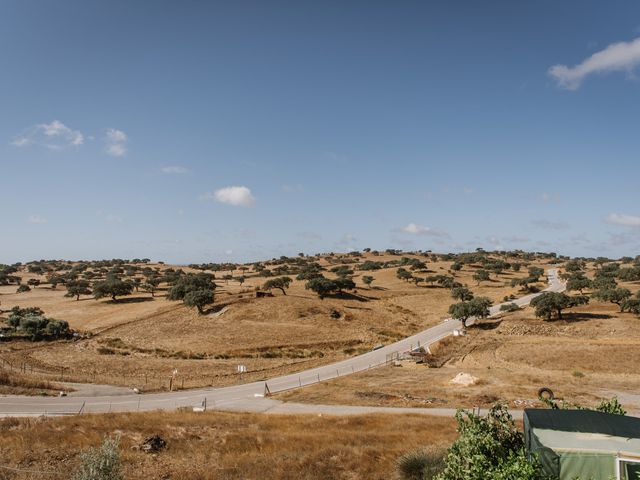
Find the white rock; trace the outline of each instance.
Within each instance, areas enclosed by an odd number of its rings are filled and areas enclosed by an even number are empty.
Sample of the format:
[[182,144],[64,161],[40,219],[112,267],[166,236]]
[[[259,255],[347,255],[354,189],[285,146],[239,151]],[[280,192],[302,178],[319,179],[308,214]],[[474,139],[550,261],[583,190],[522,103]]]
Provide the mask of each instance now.
[[467,373],[463,373],[461,372],[452,379],[450,383],[463,386],[468,386],[476,384],[478,380],[478,378],[471,375]]

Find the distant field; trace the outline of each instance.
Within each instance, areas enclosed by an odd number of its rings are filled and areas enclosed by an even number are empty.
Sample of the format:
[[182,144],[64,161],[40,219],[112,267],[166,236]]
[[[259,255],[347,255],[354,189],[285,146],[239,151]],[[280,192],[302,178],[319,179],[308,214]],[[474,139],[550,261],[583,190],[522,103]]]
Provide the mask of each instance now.
[[[411,361],[403,362],[401,367],[385,367],[279,395],[277,398],[299,402],[397,406],[469,407],[489,405],[499,400],[517,408],[541,404],[537,399],[537,390],[542,387],[550,387],[560,399],[591,406],[601,399],[617,395],[627,408],[640,412],[640,362],[640,321],[635,314],[621,313],[616,305],[592,300],[591,304],[566,311],[563,320],[546,321],[535,318],[532,306],[511,314],[504,314],[500,320],[485,322],[484,328],[470,328],[466,337],[450,337],[440,342],[432,350],[440,368],[429,368]],[[467,373],[479,379],[475,386],[452,385],[451,380],[460,373]],[[634,292],[640,289],[638,282],[620,284]]]
[[[527,276],[525,272],[506,271],[479,284],[471,278],[480,266],[464,265],[460,272],[451,271],[452,262],[421,255],[381,255],[363,254],[355,260],[348,256],[323,257],[316,260],[326,269],[325,276],[334,278],[331,268],[338,266],[355,268],[353,276],[357,289],[342,296],[322,298],[304,288],[305,280],[294,280],[286,295],[277,290],[272,291],[274,297],[256,298],[255,291],[268,280],[249,268],[244,271],[246,279],[242,285],[236,280],[221,280],[222,273],[218,273],[215,312],[203,316],[179,302],[166,301],[167,284],[161,284],[154,297],[141,291],[116,302],[84,296],[78,301],[64,296],[65,288],[60,284],[55,290],[44,283],[28,292],[17,294],[14,286],[0,286],[1,308],[39,306],[49,316],[69,321],[72,328],[92,334],[90,338],[74,341],[0,343],[0,357],[15,366],[25,364],[38,378],[135,386],[144,390],[166,389],[175,370],[174,386],[187,388],[210,385],[222,385],[258,379],[308,368],[367,351],[377,344],[386,344],[431,326],[447,316],[447,308],[453,301],[449,289],[423,283],[418,285],[396,278],[397,266],[371,271],[357,270],[364,261],[389,262],[404,257],[426,261],[426,270],[412,273],[424,277],[435,275],[453,275],[456,281],[467,285],[478,296],[487,296],[498,303],[507,295],[518,295],[518,289],[510,286],[511,279]],[[240,378],[235,371],[239,364],[245,365],[249,371]],[[365,274],[375,278],[371,287],[365,286],[361,280]],[[45,276],[23,273],[23,281],[36,277],[45,282]],[[530,265],[545,265],[545,261],[533,260]],[[152,264],[152,268],[167,268],[172,266]],[[232,272],[236,278],[240,273],[238,269]]]
[[[401,455],[418,447],[445,449],[456,438],[454,419],[413,415],[374,415],[339,417],[263,415],[221,413],[156,413],[88,415],[65,418],[0,420],[0,465],[30,471],[24,473],[8,470],[0,470],[0,479],[68,478],[79,462],[78,451],[89,446],[98,446],[105,435],[121,434],[120,448],[124,477],[130,480],[143,479],[170,479],[209,480],[218,479],[295,480],[324,478],[386,480],[395,476],[395,461]],[[139,448],[145,437],[157,434],[167,441],[167,448],[156,454],[143,453]]]

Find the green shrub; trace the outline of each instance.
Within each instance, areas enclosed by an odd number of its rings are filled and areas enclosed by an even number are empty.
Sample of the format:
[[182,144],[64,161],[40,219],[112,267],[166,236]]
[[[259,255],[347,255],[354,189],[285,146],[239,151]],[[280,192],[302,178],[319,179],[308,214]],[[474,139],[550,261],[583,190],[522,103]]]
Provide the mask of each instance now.
[[437,451],[416,450],[404,454],[397,460],[396,467],[399,475],[402,480],[431,480],[439,472],[443,469],[444,465],[442,453]]
[[513,303],[508,303],[500,306],[500,311],[503,312],[514,312],[520,310],[520,308],[517,304]]
[[119,438],[117,435],[114,439],[105,437],[100,448],[90,448],[81,452],[80,455],[81,462],[77,470],[72,478],[74,480],[123,480],[121,469],[119,453]]
[[540,478],[541,469],[537,461],[529,461],[525,452],[523,435],[517,430],[513,419],[504,405],[497,404],[492,407],[487,415],[483,417],[461,409],[455,414],[458,426],[459,437],[450,448],[445,459],[445,469],[434,478],[438,480],[483,480],[487,479],[498,480],[531,480]]

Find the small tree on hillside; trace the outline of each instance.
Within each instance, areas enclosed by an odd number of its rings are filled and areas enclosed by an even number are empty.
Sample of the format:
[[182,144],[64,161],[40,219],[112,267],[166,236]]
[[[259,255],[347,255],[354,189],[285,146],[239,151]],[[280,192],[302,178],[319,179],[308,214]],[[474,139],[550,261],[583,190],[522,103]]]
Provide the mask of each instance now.
[[345,290],[354,290],[356,287],[355,283],[351,278],[345,277],[340,277],[336,279],[335,278],[334,282],[336,286],[337,293],[341,293]]
[[267,290],[278,289],[286,296],[286,289],[288,289],[292,281],[290,277],[285,276],[283,277],[274,278],[269,280],[263,285],[263,289]]
[[123,281],[116,277],[107,277],[107,279],[103,281],[94,283],[93,292],[95,298],[98,299],[110,296],[113,301],[117,301],[117,296],[123,296],[130,295],[133,290],[133,283],[129,281]]
[[579,291],[582,296],[583,290],[592,288],[593,282],[589,279],[579,274],[571,275],[567,281],[566,287],[568,291]]
[[484,270],[479,270],[474,273],[473,278],[477,283],[477,285],[481,285],[479,284],[484,281],[488,281],[490,279],[490,275],[488,271]]
[[484,318],[488,317],[490,313],[489,309],[492,303],[491,300],[485,297],[476,297],[469,301],[465,301],[453,304],[449,307],[449,313],[453,319],[461,321],[463,328],[466,328],[466,323],[470,317],[480,318]]
[[157,289],[160,283],[160,278],[156,276],[148,276],[150,277],[146,277],[146,281],[140,285],[140,289],[141,288],[145,291],[151,293],[152,297],[154,297],[155,292]]
[[535,309],[535,315],[548,321],[552,320],[553,316],[555,315],[557,319],[562,319],[562,310],[589,303],[589,298],[585,296],[570,296],[564,293],[552,292],[545,292],[532,300],[530,303]]
[[461,301],[471,301],[474,297],[473,293],[466,287],[462,286],[460,287],[456,287],[451,290],[451,296],[455,299]]
[[188,291],[197,290],[216,290],[215,278],[214,275],[207,273],[198,273],[196,274],[187,274],[176,279],[168,292],[167,297],[170,300],[183,300]]
[[326,296],[337,291],[337,286],[335,281],[322,277],[310,279],[305,285],[305,289],[313,290],[322,300]]
[[541,276],[544,275],[544,269],[540,267],[537,267],[533,266],[528,268],[529,277],[534,278],[535,278],[537,282]]
[[402,267],[397,269],[396,273],[396,277],[399,279],[406,281],[410,280],[412,278],[412,274],[408,271]]
[[621,312],[624,311],[624,305],[627,300],[631,298],[632,294],[631,291],[625,288],[609,288],[605,289],[599,290],[592,294],[592,297],[605,302],[609,302],[615,304],[619,306]]
[[635,314],[640,315],[640,291],[637,293],[635,298],[626,300],[622,305],[623,311],[627,311]]
[[207,289],[196,289],[194,290],[189,290],[185,295],[183,299],[184,304],[191,307],[196,307],[200,315],[205,314],[204,307],[210,305],[214,303],[214,294],[213,290]]
[[362,277],[362,281],[366,286],[370,288],[373,281],[374,281],[374,277],[365,275],[365,276]]
[[78,302],[81,295],[91,295],[92,291],[91,291],[89,282],[85,280],[74,280],[66,284],[67,292],[64,297],[75,297]]

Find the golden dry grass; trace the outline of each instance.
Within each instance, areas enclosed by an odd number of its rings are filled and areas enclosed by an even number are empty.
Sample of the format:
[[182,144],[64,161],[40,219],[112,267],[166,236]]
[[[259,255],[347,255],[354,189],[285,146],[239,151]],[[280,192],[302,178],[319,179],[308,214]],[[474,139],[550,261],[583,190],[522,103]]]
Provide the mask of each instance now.
[[57,394],[62,390],[68,391],[69,389],[61,385],[44,380],[39,380],[33,376],[5,370],[0,370],[0,395],[7,394],[30,395],[53,395]]
[[[299,402],[397,406],[469,407],[489,405],[497,400],[507,401],[513,407],[538,405],[537,392],[540,387],[549,387],[560,397],[572,402],[588,405],[616,394],[630,410],[640,411],[640,352],[640,322],[634,314],[618,312],[618,306],[592,301],[590,305],[580,307],[564,314],[564,320],[548,322],[535,318],[531,307],[503,316],[502,322],[488,322],[484,329],[470,328],[467,337],[444,339],[433,350],[436,362],[443,365],[439,368],[429,368],[411,361],[402,362],[402,367],[386,367],[279,395],[281,399]],[[476,385],[466,387],[450,384],[451,380],[462,371],[480,379]],[[638,290],[638,285],[624,284],[633,291]]]
[[[7,419],[0,421],[0,464],[24,470],[54,472],[49,475],[0,470],[0,479],[68,478],[79,462],[78,451],[89,446],[98,446],[105,435],[121,434],[121,456],[124,466],[124,475],[128,480],[145,479],[181,479],[198,480],[231,479],[290,480],[313,479],[393,479],[395,460],[405,452],[422,446],[447,447],[455,437],[455,421],[450,418],[407,415],[372,415],[343,417],[291,416],[221,413],[155,413],[113,414],[41,419]],[[138,448],[145,437],[157,434],[167,441],[167,448],[156,454],[146,454]]]
[[[387,344],[433,325],[445,317],[448,306],[453,302],[448,289],[416,285],[396,279],[396,267],[370,272],[357,271],[354,279],[359,288],[353,297],[320,299],[313,293],[304,289],[304,281],[294,281],[286,296],[275,290],[274,297],[255,298],[254,290],[267,280],[250,273],[243,286],[234,281],[218,281],[220,286],[216,292],[216,303],[227,308],[203,317],[178,302],[167,302],[162,291],[154,298],[145,293],[138,293],[119,302],[86,298],[78,301],[64,297],[64,286],[52,291],[48,286],[35,287],[31,292],[16,295],[14,286],[0,287],[0,299],[5,310],[14,305],[41,307],[48,316],[68,320],[73,328],[95,334],[89,339],[45,343],[15,342],[0,345],[0,356],[16,364],[27,363],[38,371],[42,378],[136,386],[145,390],[165,389],[172,372],[178,370],[178,386],[191,387],[237,383],[305,369],[367,351],[379,343]],[[457,281],[468,284],[475,294],[488,296],[496,302],[517,291],[508,284],[513,276],[526,276],[525,272],[504,274],[478,286],[471,278],[476,269],[467,266],[455,274]],[[418,273],[422,276],[447,273],[452,262],[429,262],[430,273]],[[372,288],[362,287],[362,275],[371,275],[375,278]],[[250,372],[240,379],[235,372],[238,364],[245,364]],[[341,264],[340,260],[327,257],[320,261],[328,267]],[[364,259],[383,261],[399,257],[367,255]],[[332,311],[340,312],[338,320],[331,317]],[[25,279],[34,275],[24,274]]]

